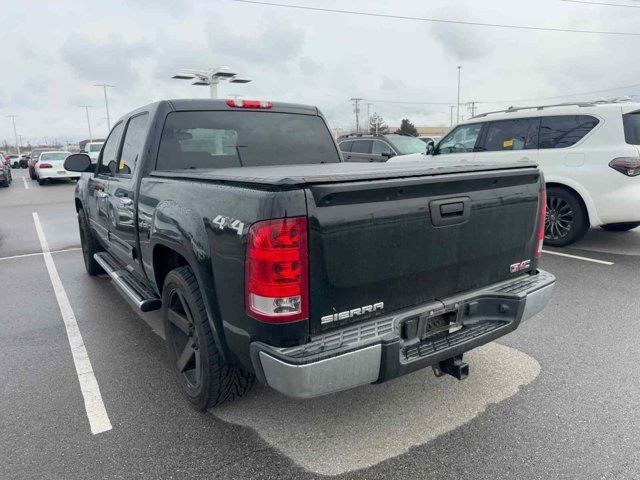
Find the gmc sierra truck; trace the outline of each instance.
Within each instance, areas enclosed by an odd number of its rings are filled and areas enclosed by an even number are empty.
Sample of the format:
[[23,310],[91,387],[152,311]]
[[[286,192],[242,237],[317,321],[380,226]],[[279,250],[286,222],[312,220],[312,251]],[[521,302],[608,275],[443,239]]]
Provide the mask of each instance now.
[[85,266],[90,276],[106,272],[114,284],[141,311],[161,310],[170,358],[183,393],[196,406],[204,409],[244,395],[256,379],[290,397],[306,398],[388,380],[431,365],[436,373],[465,378],[469,371],[462,354],[512,331],[545,307],[554,287],[554,276],[539,269],[545,214],[544,177],[535,164],[436,162],[397,165],[345,163],[318,108],[293,104],[235,100],[173,100],[154,103],[127,114],[114,125],[95,165],[86,154],[73,154],[65,160],[65,169],[83,173],[74,194]]

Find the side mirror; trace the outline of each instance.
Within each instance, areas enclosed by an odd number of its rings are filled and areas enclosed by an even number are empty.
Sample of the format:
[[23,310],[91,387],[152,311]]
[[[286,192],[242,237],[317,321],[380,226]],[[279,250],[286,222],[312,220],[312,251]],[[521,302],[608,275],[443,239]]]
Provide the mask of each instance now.
[[433,143],[428,143],[427,145],[426,154],[429,155],[433,155],[435,151],[435,148]]
[[388,159],[391,158],[395,156],[395,153],[393,152],[383,152],[382,151],[381,156],[384,157]]
[[91,160],[89,156],[82,153],[69,155],[65,160],[64,164],[64,168],[69,171],[76,172],[87,172],[91,165]]

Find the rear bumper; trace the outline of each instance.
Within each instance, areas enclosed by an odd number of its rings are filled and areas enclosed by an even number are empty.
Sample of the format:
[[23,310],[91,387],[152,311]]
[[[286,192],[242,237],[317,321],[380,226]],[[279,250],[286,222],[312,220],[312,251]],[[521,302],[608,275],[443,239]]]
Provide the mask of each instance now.
[[44,169],[39,169],[37,172],[37,176],[41,179],[53,179],[57,178],[61,179],[76,178],[80,178],[81,174],[77,172],[59,171],[53,168],[51,169],[46,168]]
[[[470,292],[417,308],[373,320],[314,337],[307,345],[287,348],[275,348],[260,342],[251,343],[252,362],[259,380],[286,395],[295,398],[309,398],[348,389],[369,383],[382,382],[432,365],[492,341],[516,329],[521,322],[529,319],[544,309],[552,294],[555,283],[555,276],[540,270],[537,275],[527,275],[480,290]],[[409,325],[442,316],[455,320],[462,328],[430,337],[411,337]]]

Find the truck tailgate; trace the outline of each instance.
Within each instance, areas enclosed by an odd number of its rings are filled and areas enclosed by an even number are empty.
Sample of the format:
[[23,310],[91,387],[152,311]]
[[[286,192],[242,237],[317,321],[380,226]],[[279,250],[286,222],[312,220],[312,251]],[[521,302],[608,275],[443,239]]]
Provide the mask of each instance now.
[[[511,278],[536,267],[535,255],[542,183],[538,169],[528,166],[518,169],[498,170],[363,181],[309,184],[305,188],[309,219],[310,330],[315,333],[382,314],[428,302]],[[510,272],[510,265],[531,260],[531,266],[517,272]]]

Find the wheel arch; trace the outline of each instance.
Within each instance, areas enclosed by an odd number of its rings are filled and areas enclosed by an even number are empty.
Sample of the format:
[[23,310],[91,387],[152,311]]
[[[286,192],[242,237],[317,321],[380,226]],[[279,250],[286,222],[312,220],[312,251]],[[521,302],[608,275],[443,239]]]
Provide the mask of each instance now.
[[575,195],[584,207],[587,214],[587,220],[591,227],[599,226],[602,223],[599,217],[593,200],[586,189],[576,182],[566,178],[546,177],[546,188],[556,187],[564,189]]

